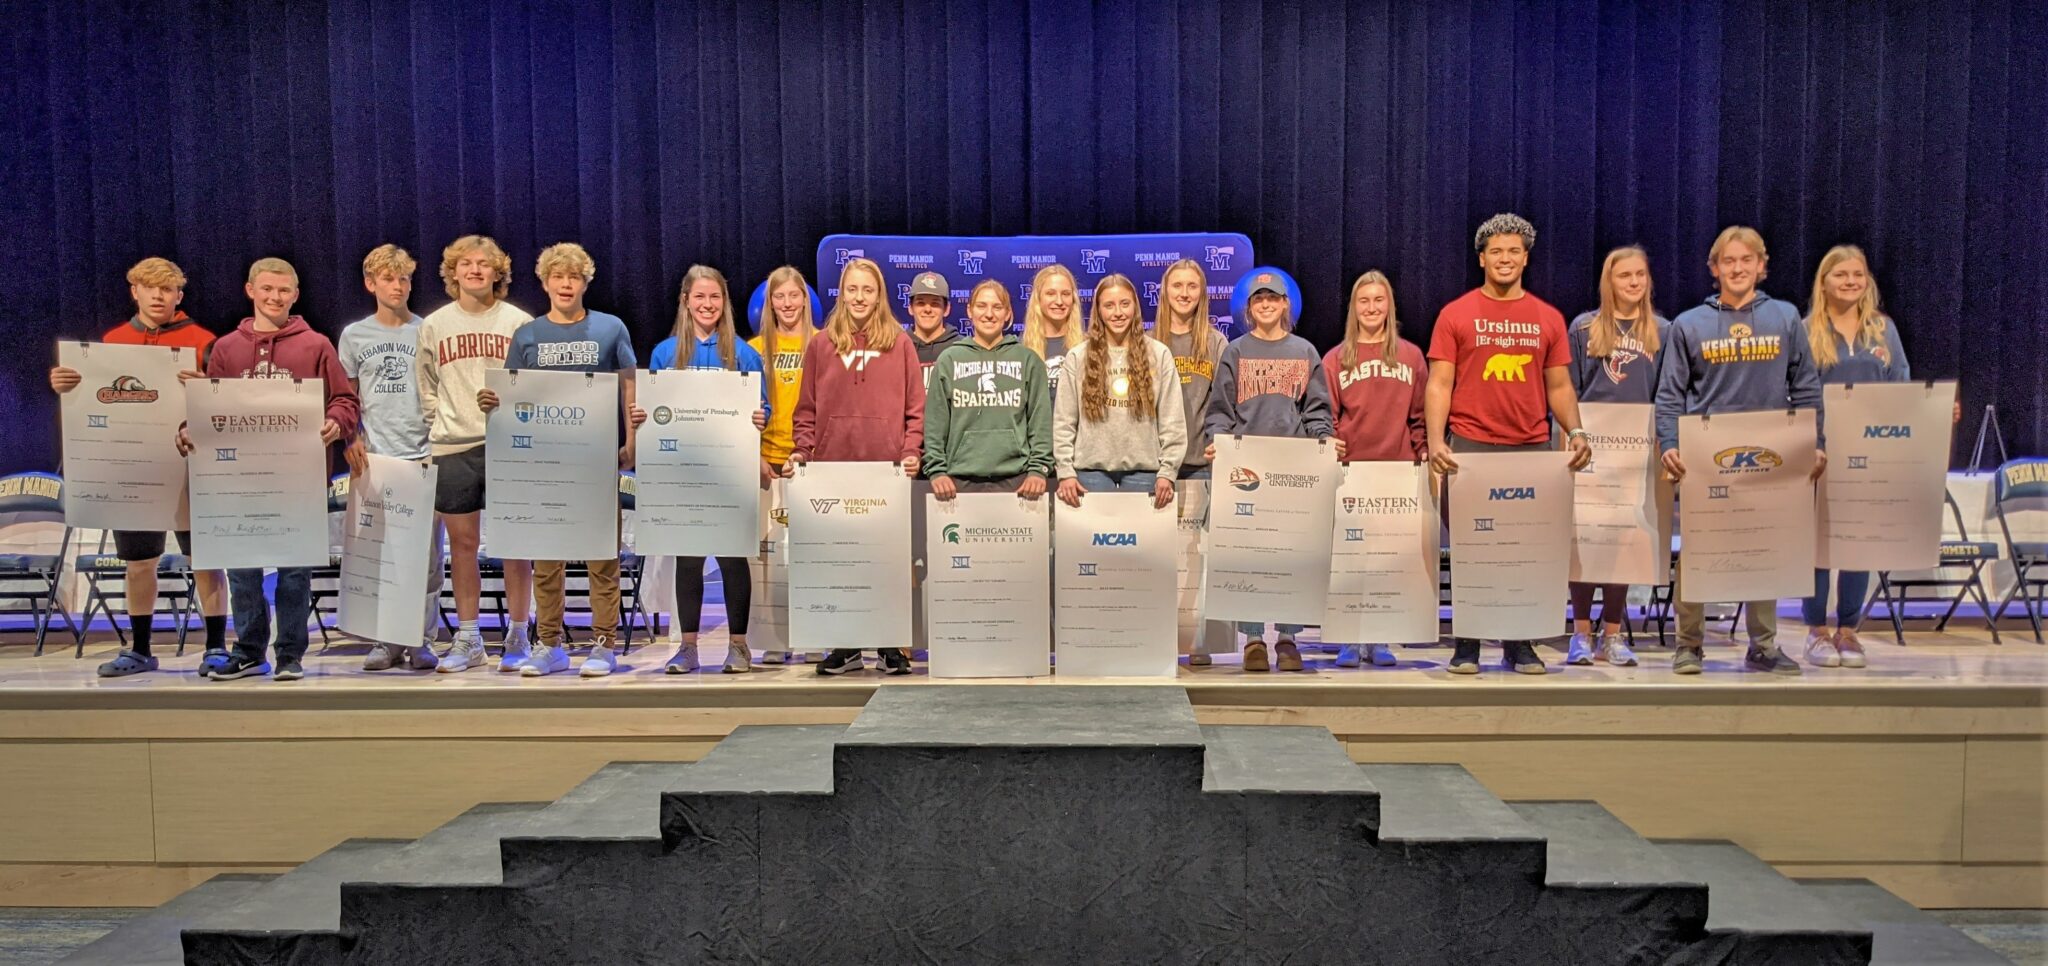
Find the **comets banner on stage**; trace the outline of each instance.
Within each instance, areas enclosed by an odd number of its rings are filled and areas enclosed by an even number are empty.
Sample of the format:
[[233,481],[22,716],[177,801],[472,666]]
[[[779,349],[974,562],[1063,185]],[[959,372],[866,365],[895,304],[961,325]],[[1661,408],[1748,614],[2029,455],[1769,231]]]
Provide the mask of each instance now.
[[487,369],[485,386],[497,395],[500,405],[488,415],[486,435],[487,493],[484,522],[489,554],[500,558],[534,560],[607,560],[618,555],[618,462],[616,436],[619,419],[619,391],[617,374]]
[[1946,515],[1943,499],[1950,448],[1956,382],[1833,384],[1824,386],[1823,408],[1830,459],[1822,478],[1818,520],[1817,567],[1872,571],[1910,570],[1937,566]]
[[1259,436],[1218,436],[1210,498],[1204,609],[1209,619],[1314,624],[1324,619],[1328,589],[1326,580],[1302,578],[1329,573],[1334,494],[1339,470],[1334,448],[1325,441]]
[[1048,617],[1051,601],[1047,560],[1050,550],[1048,495],[1031,501],[1010,493],[962,493],[947,502],[928,495],[925,499],[928,573],[924,581],[930,669],[933,677],[1008,677],[1041,676],[1051,673]]
[[900,465],[892,462],[818,462],[801,466],[788,485],[790,640],[799,649],[907,647],[911,639],[911,486]]
[[648,414],[636,436],[636,547],[642,555],[751,556],[757,552],[760,491],[760,434],[751,421],[761,404],[760,374],[706,369],[641,371],[636,378],[637,405]]
[[80,372],[81,384],[61,397],[61,411],[65,520],[72,527],[154,531],[183,529],[186,517],[187,467],[175,444],[176,427],[187,419],[185,392],[177,373],[200,368],[196,353],[188,348],[70,342],[58,343],[58,364]]
[[1149,493],[1092,492],[1083,496],[1079,507],[1058,506],[1053,535],[1055,562],[1055,638],[1060,676],[1141,676],[1170,677],[1177,674],[1177,638],[1175,612],[1176,515],[1172,507],[1156,508]]
[[1439,635],[1439,516],[1426,465],[1413,462],[1357,462],[1343,466],[1343,479],[1337,488],[1326,612],[1321,622],[1324,640],[1392,644],[1436,642]]
[[320,379],[195,379],[186,395],[188,434],[194,448],[188,459],[194,569],[322,566],[330,557],[326,498],[326,449],[320,438],[325,408],[324,384]]
[[345,633],[407,647],[418,644],[427,630],[424,603],[429,567],[441,565],[434,541],[434,502],[438,473],[435,465],[369,453],[367,469],[350,483],[343,533],[338,625]]
[[1679,418],[1679,452],[1686,471],[1680,486],[1682,548],[1678,591],[1683,602],[1767,601],[1808,592],[1812,586],[1815,554],[1816,513],[1811,473],[1816,461],[1816,419],[1813,410],[1774,410]]
[[1573,481],[1566,452],[1457,453],[1458,470],[1450,476],[1447,488],[1452,564],[1452,633],[1460,638],[1535,640],[1558,635],[1568,593],[1568,576],[1574,533],[1572,518]]
[[1574,517],[1576,535],[1571,566],[1571,580],[1600,584],[1662,585],[1669,580],[1672,489],[1661,468],[1654,433],[1654,406],[1646,403],[1580,403],[1580,412],[1593,454],[1592,462],[1574,476]]

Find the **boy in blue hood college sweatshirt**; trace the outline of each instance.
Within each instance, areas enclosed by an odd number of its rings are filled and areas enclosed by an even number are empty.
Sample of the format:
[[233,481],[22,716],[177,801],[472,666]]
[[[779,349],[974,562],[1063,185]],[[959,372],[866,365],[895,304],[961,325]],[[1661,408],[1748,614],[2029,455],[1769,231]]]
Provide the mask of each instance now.
[[[1709,264],[1720,288],[1702,304],[1680,314],[1669,329],[1656,399],[1656,424],[1664,466],[1674,480],[1686,472],[1677,450],[1679,416],[1792,408],[1817,410],[1821,407],[1820,381],[1808,351],[1803,321],[1791,303],[1773,299],[1755,287],[1765,277],[1766,249],[1756,230],[1735,225],[1723,230],[1710,251]],[[1783,674],[1800,674],[1800,666],[1776,647],[1777,600],[1744,601],[1750,642],[1745,661],[1750,669]],[[1697,674],[1703,670],[1704,603],[1686,603],[1675,594],[1679,642],[1672,662],[1675,674]],[[1825,467],[1824,454],[1815,469]]]

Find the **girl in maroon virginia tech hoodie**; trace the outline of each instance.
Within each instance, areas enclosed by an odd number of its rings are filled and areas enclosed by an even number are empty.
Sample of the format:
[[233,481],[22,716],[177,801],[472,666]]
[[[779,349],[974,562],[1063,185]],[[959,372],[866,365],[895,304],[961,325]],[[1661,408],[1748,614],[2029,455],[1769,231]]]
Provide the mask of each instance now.
[[842,275],[839,299],[818,338],[811,339],[804,353],[804,379],[793,416],[793,450],[785,472],[793,475],[794,467],[801,462],[902,461],[906,474],[914,474],[922,451],[925,396],[920,363],[882,293],[880,268],[867,259],[850,260]]
[[334,422],[340,430],[340,440],[344,443],[355,435],[359,422],[359,400],[329,338],[311,329],[303,318],[293,314],[282,327],[273,331],[258,331],[254,317],[243,319],[236,330],[215,341],[204,373],[211,378],[323,379],[326,404],[325,418]]

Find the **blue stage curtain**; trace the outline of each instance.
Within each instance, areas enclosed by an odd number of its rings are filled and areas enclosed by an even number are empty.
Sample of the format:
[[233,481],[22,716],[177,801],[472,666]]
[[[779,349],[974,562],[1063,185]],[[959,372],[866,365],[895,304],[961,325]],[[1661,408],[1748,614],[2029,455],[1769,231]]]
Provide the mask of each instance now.
[[2048,286],[2048,122],[2035,68],[2048,61],[2048,5],[2039,0],[1788,2],[1784,0],[1248,3],[1225,0],[896,0],[767,2],[622,0],[234,2],[23,0],[0,19],[0,185],[9,268],[0,391],[16,405],[1,424],[0,470],[55,467],[55,403],[42,381],[52,336],[89,337],[127,312],[123,269],[146,254],[169,255],[192,275],[186,308],[218,331],[248,313],[240,282],[252,258],[283,255],[303,273],[302,311],[330,335],[371,307],[357,280],[363,253],[390,240],[421,257],[415,308],[439,305],[438,251],[463,232],[493,233],[515,256],[514,301],[531,310],[544,303],[530,269],[540,246],[573,238],[593,250],[600,272],[589,299],[630,321],[643,351],[673,326],[676,284],[692,261],[725,269],[741,296],[777,264],[809,265],[818,238],[833,231],[982,234],[1226,230],[1248,233],[1264,262],[1292,269],[1307,294],[1302,334],[1328,347],[1351,277],[1376,266],[1394,277],[1405,334],[1424,342],[1437,307],[1478,281],[1470,232],[1489,213],[1516,209],[1540,227],[1528,284],[1569,315],[1592,306],[1603,252],[1630,242],[1650,249],[1660,309],[1674,315],[1710,290],[1704,251],[1721,225],[1755,224],[1771,243],[1771,293],[1805,303],[1819,254],[1840,241],[1865,245],[1919,374],[1961,377],[1967,407],[1996,402],[2015,446],[2042,453]]

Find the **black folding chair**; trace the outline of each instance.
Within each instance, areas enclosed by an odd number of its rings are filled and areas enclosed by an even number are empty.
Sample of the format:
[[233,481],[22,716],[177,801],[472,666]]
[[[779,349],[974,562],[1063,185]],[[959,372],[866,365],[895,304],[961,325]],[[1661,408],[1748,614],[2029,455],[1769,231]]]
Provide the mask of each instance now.
[[[10,539],[0,543],[0,602],[24,602],[29,606],[36,643],[36,656],[42,655],[52,615],[60,615],[75,637],[83,639],[70,613],[60,600],[60,581],[74,532],[64,521],[62,479],[52,473],[26,472],[0,477],[0,533],[18,528],[23,534],[19,542]],[[62,529],[56,553],[43,553],[47,543],[37,537],[51,529]]]
[[[128,612],[129,603],[126,585],[127,562],[110,550],[111,531],[103,531],[97,551],[79,555],[74,562],[75,571],[88,585],[87,603],[74,630],[75,656],[82,656],[84,639],[96,612],[106,616],[122,647],[126,648],[130,642],[117,615]],[[180,553],[165,553],[157,563],[158,590],[156,598],[170,602],[177,627],[178,655],[183,655],[192,614],[196,607],[196,584],[188,556]],[[117,600],[121,606],[119,611],[114,610]]]
[[[1994,643],[2002,643],[1982,575],[1983,568],[2001,558],[2000,547],[1996,542],[1970,540],[1957,503],[1945,491],[1944,502],[1956,528],[1958,539],[1940,542],[1940,561],[1930,576],[1897,578],[1889,571],[1877,571],[1878,586],[1863,610],[1866,619],[1882,604],[1894,629],[1896,642],[1904,647],[1904,621],[1911,618],[1904,607],[1910,602],[1947,600],[1948,606],[1932,627],[1935,632],[1943,631],[1967,595],[1974,597],[1986,618]],[[1954,589],[1954,594],[1915,598],[1912,591],[1925,588]],[[1965,570],[1959,576],[1955,572],[1959,567]]]
[[[338,626],[330,625],[328,618],[334,616],[338,625],[338,603],[340,596],[342,560],[339,545],[331,544],[327,564],[311,569],[309,584],[311,593],[312,612],[322,639],[323,653],[331,644],[331,632],[338,631]],[[327,500],[330,522],[334,515],[346,513],[350,489],[350,476],[345,472],[333,476],[330,481]]]
[[2017,598],[2027,613],[2037,643],[2043,641],[2043,613],[2048,604],[2048,540],[2014,540],[2010,514],[2023,511],[2048,512],[2048,458],[2033,457],[2008,461],[1999,467],[1994,486],[1994,503],[2007,553],[2015,572],[2014,585],[1999,603],[1993,622],[2002,619],[2009,605]]

